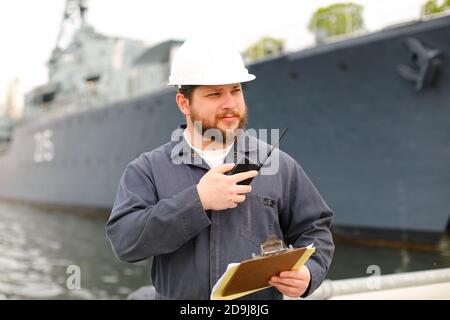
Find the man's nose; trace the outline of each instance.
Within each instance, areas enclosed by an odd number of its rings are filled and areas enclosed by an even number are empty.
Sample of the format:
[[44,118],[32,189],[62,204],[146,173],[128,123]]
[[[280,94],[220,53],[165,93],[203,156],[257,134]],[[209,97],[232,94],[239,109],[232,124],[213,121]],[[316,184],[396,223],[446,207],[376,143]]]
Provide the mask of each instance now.
[[223,94],[224,100],[222,106],[222,108],[227,109],[232,109],[237,107],[237,97],[233,96],[231,92],[230,92]]

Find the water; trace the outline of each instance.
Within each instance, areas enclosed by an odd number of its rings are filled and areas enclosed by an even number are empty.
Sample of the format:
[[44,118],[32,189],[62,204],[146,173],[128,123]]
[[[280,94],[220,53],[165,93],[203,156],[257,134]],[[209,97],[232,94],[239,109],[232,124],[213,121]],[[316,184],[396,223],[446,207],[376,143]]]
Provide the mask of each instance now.
[[[119,262],[115,257],[105,236],[105,218],[95,218],[59,212],[48,212],[34,208],[9,204],[0,202],[0,299],[124,299],[134,290],[151,283],[149,277],[150,262],[146,261],[133,264]],[[446,249],[430,252],[357,246],[338,243],[332,266],[329,273],[329,279],[369,276],[368,267],[372,265],[378,266],[382,274],[450,267],[450,251]],[[80,273],[80,290],[70,290],[74,274],[70,266],[78,266]]]
[[[135,264],[122,263],[116,259],[105,236],[105,220],[57,212],[47,212],[33,208],[7,204],[0,202],[0,271],[0,299],[125,299],[128,294],[141,286],[149,284],[149,262],[142,262]],[[80,290],[71,290],[66,286],[76,283],[72,275],[76,274],[72,269],[68,269],[71,265],[79,266]]]
[[397,249],[382,247],[370,247],[353,245],[337,243],[332,265],[329,272],[328,277],[333,280],[357,277],[366,277],[373,274],[374,267],[380,271],[381,275],[386,274],[399,273],[444,268],[450,267],[450,251],[447,246],[436,251],[422,251],[403,249]]

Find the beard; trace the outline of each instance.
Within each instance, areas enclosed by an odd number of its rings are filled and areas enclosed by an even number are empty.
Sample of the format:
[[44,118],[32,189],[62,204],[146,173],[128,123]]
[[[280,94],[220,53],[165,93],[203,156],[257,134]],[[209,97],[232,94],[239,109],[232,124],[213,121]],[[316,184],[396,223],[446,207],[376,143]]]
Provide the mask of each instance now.
[[[247,123],[248,116],[247,111],[247,107],[245,104],[243,114],[235,111],[229,111],[218,114],[217,113],[212,121],[206,118],[202,118],[195,110],[195,108],[191,108],[191,115],[190,113],[191,121],[193,122],[195,130],[199,133],[201,133],[203,137],[214,141],[218,134],[221,139],[223,143],[229,145],[226,142],[232,141],[230,139],[234,139],[239,129],[244,129]],[[235,128],[219,128],[219,121],[226,115],[232,115],[239,118],[238,126]]]

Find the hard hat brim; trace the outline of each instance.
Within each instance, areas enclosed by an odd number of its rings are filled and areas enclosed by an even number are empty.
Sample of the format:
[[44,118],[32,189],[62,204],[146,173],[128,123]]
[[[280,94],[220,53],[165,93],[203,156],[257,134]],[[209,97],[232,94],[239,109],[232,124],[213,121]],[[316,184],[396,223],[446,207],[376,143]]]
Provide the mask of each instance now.
[[178,78],[171,76],[169,80],[168,86],[193,85],[224,85],[236,83],[241,83],[250,81],[255,80],[256,76],[248,73],[240,77],[233,77],[229,79],[224,79],[223,77],[219,77],[216,79],[201,79],[201,77],[188,79],[187,78],[183,79]]

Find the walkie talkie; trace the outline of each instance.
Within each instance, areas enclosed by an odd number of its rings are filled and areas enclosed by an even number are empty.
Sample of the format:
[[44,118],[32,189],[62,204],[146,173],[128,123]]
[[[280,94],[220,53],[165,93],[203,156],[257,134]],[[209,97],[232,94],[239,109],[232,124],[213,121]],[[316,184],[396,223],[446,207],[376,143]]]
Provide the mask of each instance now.
[[[263,166],[267,160],[270,156],[273,150],[277,147],[278,147],[279,143],[287,131],[288,129],[287,127],[283,132],[278,140],[270,150],[267,155],[265,159],[259,165],[257,164],[249,163],[249,161],[246,157],[244,160],[244,163],[240,163],[236,164],[230,172],[230,175],[243,172],[254,170],[259,171]],[[249,185],[252,181],[255,178],[248,178],[248,179],[241,181],[236,184],[240,185]]]

